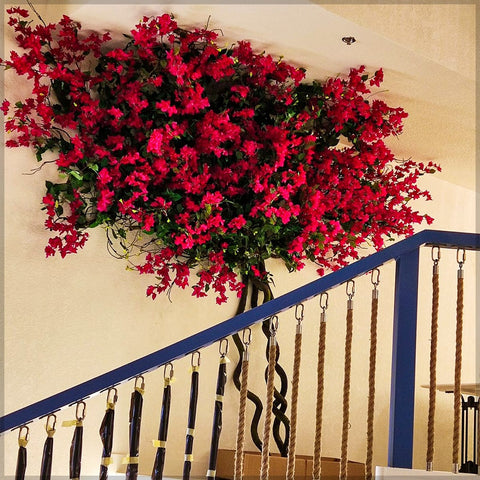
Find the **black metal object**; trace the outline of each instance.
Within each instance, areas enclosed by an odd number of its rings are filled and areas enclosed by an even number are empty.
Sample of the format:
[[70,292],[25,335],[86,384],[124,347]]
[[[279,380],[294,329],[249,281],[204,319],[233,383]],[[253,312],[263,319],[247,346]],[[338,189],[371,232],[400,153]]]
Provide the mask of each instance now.
[[54,441],[53,436],[55,432],[56,418],[55,414],[51,414],[47,416],[46,427],[47,437],[44,444],[41,466],[40,471],[40,480],[50,480],[51,476],[52,462]]
[[[185,457],[183,471],[183,480],[189,480],[191,471],[194,436],[194,432],[196,421],[196,417],[198,397],[199,377],[200,356],[200,352],[197,351],[192,354],[192,365],[191,384],[189,405],[186,437],[185,450]],[[195,361],[195,357],[197,357],[196,363]]]
[[[18,442],[19,448],[17,458],[16,471],[15,476],[15,480],[24,480],[27,464],[27,453],[26,446],[28,442],[29,433],[29,429],[26,425],[19,428]],[[25,434],[22,433],[25,431]]]
[[[129,454],[126,471],[126,480],[136,480],[138,475],[138,461],[140,437],[141,419],[143,404],[144,380],[143,376],[138,376],[135,380],[135,388],[131,395],[131,399],[129,419]],[[138,381],[140,381],[140,386],[138,386]]]
[[207,480],[214,480],[216,468],[220,436],[222,428],[223,397],[225,390],[225,386],[227,378],[226,365],[227,361],[226,356],[228,349],[228,339],[223,339],[220,343],[220,360],[218,372],[214,410],[211,445],[210,451],[208,471],[206,476]]
[[[115,415],[115,405],[117,401],[117,390],[114,388],[109,388],[107,395],[107,408],[99,430],[99,434],[103,445],[102,460],[100,467],[99,480],[107,480],[108,476],[108,466],[110,463],[111,454],[113,445],[114,419]],[[113,393],[113,397],[111,398],[111,393]]]
[[79,479],[81,470],[82,449],[83,445],[83,421],[85,417],[86,404],[82,401],[77,403],[76,412],[75,428],[70,449],[70,458],[69,467],[70,479]]
[[[462,395],[462,423],[461,446],[461,467],[458,472],[467,473],[478,474],[478,466],[477,449],[478,441],[479,399],[472,396],[468,396],[466,401]],[[470,424],[469,420],[472,415],[473,419],[473,431],[470,436]],[[471,459],[469,461],[469,445],[472,445],[472,451],[473,451]]]
[[[158,445],[151,478],[154,480],[162,480],[165,461],[166,448],[171,400],[171,382],[173,378],[173,365],[169,362],[165,367],[164,380],[165,382],[162,401],[161,413],[158,438]],[[169,367],[169,372],[167,375],[167,370]]]

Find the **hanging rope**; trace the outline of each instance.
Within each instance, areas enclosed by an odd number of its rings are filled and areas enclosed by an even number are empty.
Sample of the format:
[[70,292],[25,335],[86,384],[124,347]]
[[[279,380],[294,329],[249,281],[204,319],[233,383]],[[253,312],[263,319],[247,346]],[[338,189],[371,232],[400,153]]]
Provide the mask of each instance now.
[[165,461],[166,449],[166,444],[168,432],[169,419],[171,400],[171,385],[174,379],[174,371],[172,363],[167,363],[164,368],[164,386],[162,402],[161,415],[159,429],[158,439],[152,442],[154,447],[157,447],[156,455],[151,477],[152,480],[162,480]]
[[265,409],[264,430],[263,435],[261,457],[260,480],[268,480],[269,470],[269,448],[271,428],[272,418],[272,411],[274,395],[274,381],[276,357],[276,334],[278,327],[278,316],[273,316],[270,320],[269,359],[267,373],[267,383]]
[[53,437],[55,433],[56,420],[56,416],[54,414],[50,414],[47,418],[45,428],[47,433],[47,437],[45,441],[42,458],[40,473],[40,480],[50,480],[51,478],[52,461],[53,451]]
[[428,417],[427,440],[426,468],[428,472],[433,470],[434,444],[435,431],[434,430],[434,423],[436,400],[436,370],[437,360],[438,326],[439,285],[439,271],[440,247],[432,247],[432,252],[431,254],[433,263],[432,282],[432,307],[431,330],[430,365],[429,398],[429,412]]
[[290,443],[288,449],[287,468],[287,472],[286,476],[287,480],[294,480],[295,468],[296,438],[298,401],[298,392],[300,372],[302,338],[302,323],[304,316],[304,304],[300,304],[296,306],[295,315],[297,322],[295,340],[294,354],[293,373],[292,378],[291,409]]
[[129,417],[129,455],[122,460],[122,463],[127,465],[126,470],[126,480],[136,480],[138,475],[139,451],[141,420],[143,405],[143,397],[145,386],[144,379],[142,375],[135,377],[135,385],[131,397]]
[[248,380],[249,358],[249,353],[248,349],[251,341],[251,329],[249,327],[243,331],[243,344],[244,348],[242,356],[241,373],[241,382],[238,419],[236,446],[234,460],[234,480],[243,480],[243,469],[244,465],[243,458],[245,442],[246,411],[246,407],[248,391]]
[[192,352],[191,366],[192,370],[191,375],[191,383],[189,407],[188,416],[186,436],[185,452],[183,474],[183,480],[189,480],[190,478],[191,467],[193,460],[193,447],[196,418],[198,395],[199,374],[200,362],[200,351]]
[[366,470],[366,480],[373,480],[373,446],[374,434],[373,429],[374,423],[375,401],[375,380],[376,364],[377,342],[378,297],[378,286],[380,282],[380,274],[378,269],[374,269],[371,274],[371,281],[373,285],[371,311],[370,336],[369,376],[369,389],[368,400],[367,423],[367,447],[366,462],[365,466]]
[[324,381],[325,352],[326,342],[326,311],[328,307],[328,292],[323,292],[320,297],[320,306],[322,310],[320,318],[318,350],[317,373],[317,387],[316,410],[316,420],[315,433],[312,476],[313,480],[320,480],[321,468],[321,440],[323,413]]
[[108,476],[108,466],[112,463],[111,459],[111,455],[113,443],[114,422],[115,406],[118,399],[117,390],[116,388],[110,388],[107,393],[106,409],[105,414],[100,427],[99,433],[103,446],[102,456],[100,468],[99,480],[107,480]]
[[348,448],[349,413],[351,373],[351,356],[353,332],[353,298],[355,291],[355,283],[353,280],[349,280],[346,285],[346,290],[348,298],[347,308],[346,323],[345,354],[344,380],[343,393],[343,411],[342,434],[340,468],[340,480],[346,480],[347,476]]
[[19,427],[18,441],[19,451],[18,449],[17,462],[16,467],[15,480],[24,480],[27,464],[27,452],[26,447],[28,442],[29,434],[29,429],[26,425]]
[[454,388],[454,419],[453,434],[452,457],[452,469],[454,473],[458,473],[459,469],[459,454],[460,432],[460,421],[462,408],[461,405],[461,380],[462,358],[463,315],[464,272],[463,267],[466,257],[464,249],[457,249],[457,256],[458,269],[457,274],[457,291],[456,314],[456,340],[455,363]]
[[226,365],[228,361],[226,356],[228,352],[228,341],[226,338],[220,341],[219,348],[220,357],[216,391],[216,397],[214,409],[214,415],[212,433],[211,445],[208,470],[206,476],[207,480],[213,480],[216,475],[216,467],[219,441],[222,428],[222,422],[223,400],[227,375],[226,374]]

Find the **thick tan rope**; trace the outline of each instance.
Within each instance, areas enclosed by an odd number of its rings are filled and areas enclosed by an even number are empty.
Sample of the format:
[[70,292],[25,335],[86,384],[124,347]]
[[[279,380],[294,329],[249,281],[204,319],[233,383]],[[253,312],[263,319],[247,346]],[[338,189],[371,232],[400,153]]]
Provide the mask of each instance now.
[[248,350],[244,351],[241,372],[241,383],[237,434],[236,446],[234,462],[234,480],[243,480],[243,457],[245,441],[246,410],[248,383],[248,371],[249,367]]
[[349,417],[350,391],[351,375],[351,356],[353,332],[353,302],[349,296],[346,319],[345,357],[344,377],[343,396],[343,411],[342,434],[340,468],[339,480],[347,480],[348,445]]
[[265,408],[264,430],[263,435],[261,457],[261,463],[260,476],[261,480],[268,480],[269,472],[269,447],[272,418],[272,411],[274,396],[274,380],[276,357],[276,343],[275,336],[271,336],[270,340],[269,355],[269,360],[267,374],[267,384]]
[[432,278],[432,287],[433,291],[432,298],[431,338],[430,359],[429,403],[428,423],[427,434],[427,443],[426,466],[427,471],[433,470],[434,444],[435,431],[434,430],[434,422],[436,402],[436,376],[437,354],[438,322],[439,288],[439,268],[438,264],[440,255],[438,252],[438,258],[434,258],[434,262]]
[[369,388],[368,401],[367,424],[367,449],[365,469],[366,475],[366,480],[373,480],[373,441],[374,437],[373,433],[375,401],[375,381],[376,363],[377,341],[378,298],[378,291],[375,287],[372,293],[371,318],[370,331],[370,345],[369,368]]
[[316,412],[316,422],[314,446],[313,461],[313,467],[312,476],[313,480],[319,480],[321,472],[321,438],[322,430],[323,408],[324,386],[324,369],[325,361],[326,331],[325,310],[323,310],[320,324],[319,337],[317,372],[317,389]]
[[301,353],[302,340],[301,325],[297,324],[297,332],[295,336],[294,362],[293,367],[291,402],[290,435],[287,462],[287,469],[286,480],[294,480],[295,468],[296,439],[297,423],[298,397],[300,371]]
[[458,270],[457,279],[457,293],[456,316],[456,340],[455,363],[454,392],[454,419],[453,434],[452,457],[452,466],[454,473],[458,473],[459,457],[460,426],[461,410],[461,380],[462,358],[463,314],[464,273],[462,267],[463,264],[461,263]]

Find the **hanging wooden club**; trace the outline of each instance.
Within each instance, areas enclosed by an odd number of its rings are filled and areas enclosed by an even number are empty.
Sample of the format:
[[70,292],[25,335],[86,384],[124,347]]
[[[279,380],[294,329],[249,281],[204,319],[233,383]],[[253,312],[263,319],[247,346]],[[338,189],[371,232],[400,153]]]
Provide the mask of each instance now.
[[157,450],[151,478],[154,480],[162,480],[165,461],[166,447],[166,443],[167,439],[171,399],[171,384],[173,380],[174,371],[172,363],[165,364],[164,373],[164,386],[160,421],[158,439],[159,440],[153,441],[153,445],[157,447]]
[[53,441],[53,437],[55,433],[56,417],[53,413],[47,416],[46,427],[47,437],[45,441],[42,458],[40,473],[40,480],[50,480],[51,476],[52,463],[53,449],[54,442]]
[[226,371],[226,365],[228,360],[226,356],[228,352],[228,339],[225,338],[220,341],[219,348],[220,357],[217,381],[213,423],[211,445],[208,470],[206,476],[207,480],[214,480],[216,473],[216,467],[219,441],[222,428],[222,422],[223,400],[227,376]]
[[189,480],[190,478],[191,467],[193,460],[193,451],[194,433],[196,420],[196,416],[198,396],[199,377],[200,359],[200,351],[192,352],[191,366],[192,370],[191,375],[191,383],[189,407],[186,435],[185,452],[183,474],[183,480]]
[[99,480],[107,480],[108,476],[108,467],[111,462],[111,456],[113,441],[115,407],[118,397],[116,388],[109,388],[107,395],[107,404],[106,411],[99,430],[99,433],[103,446],[102,456],[100,468]]
[[123,459],[123,463],[127,464],[126,473],[126,480],[136,480],[138,475],[139,447],[140,437],[141,419],[143,404],[143,397],[145,384],[143,376],[140,375],[135,378],[135,386],[131,396],[129,420],[129,456]]
[[27,452],[26,447],[28,442],[29,434],[29,428],[25,425],[20,427],[18,437],[18,442],[19,448],[17,458],[17,463],[16,467],[15,480],[24,480],[27,464]]

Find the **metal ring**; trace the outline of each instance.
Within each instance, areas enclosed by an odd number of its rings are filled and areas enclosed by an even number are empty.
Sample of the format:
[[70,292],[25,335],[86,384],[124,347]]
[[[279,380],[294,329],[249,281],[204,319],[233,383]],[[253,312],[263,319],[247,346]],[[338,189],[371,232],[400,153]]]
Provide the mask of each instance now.
[[29,438],[29,427],[25,425],[23,425],[19,427],[18,439],[19,441],[22,437],[22,432],[25,428],[26,431],[26,433],[23,437],[25,440],[26,441],[28,442]]
[[[461,268],[465,262],[466,258],[466,252],[464,248],[458,248],[457,251],[457,262]],[[460,252],[462,252],[461,259],[460,258]]]
[[[115,387],[111,387],[108,389],[107,396],[107,404],[111,403],[114,404],[117,402],[118,398],[118,392],[116,388]],[[113,393],[113,397],[111,397],[112,391]]]
[[300,323],[303,320],[304,316],[304,305],[302,304],[297,304],[295,308],[295,316],[296,320]]
[[348,280],[346,283],[346,293],[349,299],[352,299],[355,293],[355,281],[353,280]]
[[140,389],[144,390],[145,385],[144,381],[144,377],[141,375],[139,375],[135,377],[135,382],[134,387],[137,388],[138,388],[137,385],[138,380],[141,380]]
[[272,315],[274,316],[270,317],[269,329],[271,336],[275,336],[276,333],[278,329],[278,323],[279,325],[278,316],[276,315]]
[[[45,429],[46,429],[47,433],[50,431],[54,431],[55,430],[56,422],[57,418],[55,414],[49,414],[47,417]],[[50,419],[53,418],[53,422],[54,423],[50,424]]]
[[378,268],[374,268],[371,272],[371,283],[376,287],[379,285],[380,281],[380,272]]
[[[200,365],[200,359],[201,355],[199,350],[192,352],[191,362],[191,366],[194,367],[199,367]],[[195,360],[196,357],[196,362]]]
[[[170,362],[164,365],[164,379],[172,379],[174,374],[174,368],[172,363]],[[169,366],[169,373],[167,376],[167,369]]]
[[219,347],[219,352],[222,357],[226,356],[228,352],[228,339],[226,338],[222,338],[224,339],[220,340]]
[[242,335],[242,341],[245,347],[247,347],[250,345],[251,341],[251,329],[248,327],[244,329]]
[[[440,247],[438,246],[433,246],[431,252],[431,256],[432,260],[437,264],[441,257]],[[436,250],[436,255],[435,253]]]
[[[77,403],[76,408],[76,418],[78,421],[82,421],[85,417],[86,411],[86,403],[83,401],[81,401]],[[80,407],[83,406],[82,412],[80,415]]]
[[322,292],[320,296],[320,298],[319,302],[320,306],[324,312],[328,307],[328,299],[329,297],[328,292]]

